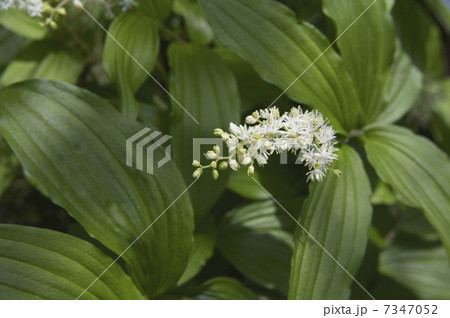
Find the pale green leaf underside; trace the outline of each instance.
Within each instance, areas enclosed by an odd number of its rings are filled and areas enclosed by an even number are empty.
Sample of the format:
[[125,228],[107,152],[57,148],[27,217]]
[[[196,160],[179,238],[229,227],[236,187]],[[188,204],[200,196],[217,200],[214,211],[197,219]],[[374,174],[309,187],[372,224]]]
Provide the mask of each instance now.
[[263,201],[242,206],[228,212],[222,221],[219,228],[218,243],[218,247],[220,251],[230,263],[251,280],[267,288],[275,289],[287,295],[288,287],[290,266],[290,262],[292,255],[292,235],[283,230],[283,218],[285,215],[280,216],[277,212],[276,206],[273,201]]
[[[73,300],[78,298],[85,290],[113,261],[94,246],[80,239],[58,232],[36,228],[14,225],[2,225],[0,227],[0,299],[60,299]],[[109,268],[89,290],[84,293],[80,299],[144,299],[130,279],[116,263]]]
[[421,208],[429,221],[436,229],[449,254],[450,252],[450,199],[450,161],[447,155],[426,138],[415,135],[408,129],[391,125],[389,126],[375,126],[366,131],[364,139],[369,160],[382,180],[391,185],[407,204]]
[[[184,45],[175,43],[169,47],[168,55],[171,68],[170,81],[170,92],[198,122],[198,125],[177,103],[172,103],[174,116],[171,126],[173,156],[184,176],[186,183],[193,181],[192,173],[195,169],[192,165],[193,157],[193,138],[218,138],[212,133],[216,127],[226,130],[231,122],[238,122],[240,114],[240,103],[237,84],[233,74],[228,67],[211,49],[193,44]],[[227,172],[221,172],[220,180],[214,181],[211,176],[211,169],[205,171],[205,175],[197,181],[190,191],[196,217],[200,218],[205,215],[220,196],[225,187],[227,176]],[[201,147],[202,153],[212,148],[212,144]],[[201,155],[201,161],[206,164],[205,158]],[[214,139],[208,142],[218,143]]]
[[307,70],[307,69],[322,53],[330,44],[326,37],[312,26],[306,23],[299,25],[295,19],[292,11],[280,3],[270,0],[200,0],[201,5],[212,27],[219,42],[232,50],[250,63],[264,80],[277,85],[280,89],[284,90],[306,70],[297,82],[285,93],[291,98],[297,102],[306,104],[323,112],[325,116],[329,118],[334,127],[342,132],[347,131],[355,127],[360,107],[354,84],[345,68],[342,60],[332,47],[322,56]]
[[298,227],[295,235],[289,295],[289,299],[347,299],[350,294],[350,288],[353,281],[349,274],[355,276],[364,255],[372,213],[370,198],[371,192],[369,182],[361,160],[358,155],[351,147],[343,145],[339,153],[339,158],[333,168],[341,170],[342,174],[339,178],[329,173],[323,183],[312,184],[309,196],[302,210],[299,222],[348,272],[347,274],[302,228]]
[[[68,84],[41,80],[34,80],[10,86],[0,92],[0,130],[26,170],[54,202],[63,207],[93,236],[117,254],[122,253],[186,188],[175,164],[171,162],[156,170],[153,176],[126,166],[125,140],[141,130],[142,126],[118,113],[112,106],[93,94]],[[185,267],[191,246],[193,227],[193,213],[188,195],[184,195],[122,256],[132,267],[131,274],[148,295],[158,294],[176,283]],[[158,150],[154,159],[158,161],[164,155]]]
[[439,299],[446,300],[450,299],[450,271],[447,254],[444,247],[441,246],[432,248],[410,249],[394,245],[381,253],[379,260],[379,272],[388,276],[405,286],[415,293],[421,299]]

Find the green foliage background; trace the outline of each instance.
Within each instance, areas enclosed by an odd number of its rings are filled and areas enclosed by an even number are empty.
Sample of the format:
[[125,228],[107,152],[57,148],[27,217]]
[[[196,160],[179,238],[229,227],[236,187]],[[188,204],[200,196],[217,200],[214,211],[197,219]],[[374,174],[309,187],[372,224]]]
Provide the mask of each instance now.
[[[371,299],[450,299],[450,157],[450,82],[447,62],[450,25],[450,7],[440,0],[176,0],[138,0],[138,6],[113,18],[105,15],[101,3],[86,3],[86,9],[109,31],[110,37],[81,9],[68,5],[67,16],[57,18],[58,29],[48,29],[19,11],[0,12],[0,299]],[[281,165],[273,158],[266,167],[257,169],[254,181],[243,172],[222,173],[217,182],[205,175],[192,185],[192,138],[213,137],[212,129],[240,122],[254,110],[274,103],[283,111],[297,105],[321,111],[339,133],[339,159],[332,167],[343,171],[340,177],[329,174],[323,183],[306,184],[305,168],[294,164],[295,156],[289,157],[290,165]],[[146,126],[172,136],[172,161],[150,175],[125,166],[125,140]]]

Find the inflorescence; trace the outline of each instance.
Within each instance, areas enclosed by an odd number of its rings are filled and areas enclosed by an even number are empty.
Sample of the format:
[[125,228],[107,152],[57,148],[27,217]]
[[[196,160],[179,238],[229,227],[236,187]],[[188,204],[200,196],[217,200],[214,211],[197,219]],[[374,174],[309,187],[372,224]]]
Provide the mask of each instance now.
[[[196,159],[192,166],[197,167],[192,176],[198,179],[206,168],[212,168],[212,175],[215,180],[220,176],[218,170],[225,170],[228,166],[237,171],[241,165],[248,166],[247,171],[249,176],[254,174],[254,162],[261,166],[267,164],[270,155],[287,151],[297,154],[299,152],[299,161],[311,170],[307,173],[307,181],[312,180],[322,181],[330,167],[331,163],[338,158],[335,138],[336,133],[318,111],[303,111],[300,106],[293,108],[281,116],[277,107],[256,111],[245,119],[246,124],[239,126],[231,122],[228,133],[219,128],[214,130],[214,134],[221,137],[228,149],[229,156],[222,156],[220,147],[216,145],[205,156],[212,161],[208,166],[202,166]],[[341,171],[333,169],[333,173],[339,175]]]

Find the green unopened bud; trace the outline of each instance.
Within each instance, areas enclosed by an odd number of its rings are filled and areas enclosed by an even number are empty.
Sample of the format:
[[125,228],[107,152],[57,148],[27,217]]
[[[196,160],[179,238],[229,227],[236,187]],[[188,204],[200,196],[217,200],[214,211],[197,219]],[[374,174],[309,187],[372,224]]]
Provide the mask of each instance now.
[[247,171],[248,175],[249,176],[255,175],[254,174],[254,166],[252,165],[250,166],[249,167]]
[[340,177],[342,173],[342,171],[337,169],[332,169],[333,174],[338,177]]
[[206,154],[207,158],[213,160],[218,158],[218,154],[217,156],[216,152],[212,151],[208,151]]
[[218,155],[220,154],[220,147],[216,145],[213,147],[213,151]]
[[219,168],[220,170],[224,170],[227,169],[228,165],[229,164],[225,161],[224,161],[220,163]]
[[59,8],[57,8],[56,11],[59,15],[65,16],[67,13],[65,8],[61,7]]
[[194,160],[192,164],[194,167],[199,167],[200,166],[200,162],[196,160]]
[[198,178],[201,176],[202,172],[203,172],[201,168],[197,169],[196,169],[193,174],[193,177],[197,179]]
[[260,115],[259,116],[259,111],[255,111],[252,113],[252,117],[255,117],[253,118],[258,119]]
[[212,176],[214,180],[217,180],[219,176],[219,172],[218,171],[214,169],[212,172]]
[[221,136],[223,136],[221,135],[225,132],[221,129],[219,128],[215,128],[217,129],[214,129],[214,135]]
[[210,167],[214,169],[218,168],[217,167],[217,163],[218,162],[215,161],[211,162]]

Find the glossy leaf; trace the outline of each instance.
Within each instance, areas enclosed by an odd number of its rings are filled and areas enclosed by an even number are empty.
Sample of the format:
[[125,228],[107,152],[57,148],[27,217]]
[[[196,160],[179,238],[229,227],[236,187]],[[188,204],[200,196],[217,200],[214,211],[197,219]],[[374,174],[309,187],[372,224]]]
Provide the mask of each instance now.
[[199,5],[196,1],[192,0],[175,0],[173,9],[175,13],[180,15],[184,17],[185,21],[185,27],[190,39],[196,44],[205,45],[209,43],[213,40],[214,35],[212,30],[205,18],[201,9]]
[[[63,207],[85,228],[87,232],[117,254],[121,254],[153,221],[158,221],[122,256],[132,268],[131,274],[141,289],[150,297],[175,285],[185,268],[190,251],[193,231],[193,211],[187,194],[180,196],[186,187],[174,162],[168,162],[151,175],[126,166],[125,141],[144,127],[118,113],[112,106],[100,98],[86,91],[64,83],[39,80],[34,80],[14,85],[0,91],[0,130],[26,170],[55,203]],[[154,153],[156,163],[165,155],[159,150]],[[167,213],[160,216],[167,209]]]
[[[169,48],[169,60],[171,68],[170,89],[171,93],[187,111],[187,113],[176,103],[172,102],[173,110],[173,119],[171,123],[171,128],[173,156],[184,176],[186,183],[191,182],[194,169],[192,165],[193,157],[193,146],[194,138],[211,138],[205,142],[217,143],[217,137],[212,133],[216,127],[226,129],[231,122],[239,122],[240,106],[237,84],[233,74],[224,62],[212,51],[208,48],[192,44],[183,45],[174,43]],[[192,188],[190,193],[197,219],[203,217],[218,199],[225,187],[228,173],[221,171],[219,179],[215,182],[211,176],[211,168],[204,174]],[[203,153],[211,149],[213,145],[206,145],[199,150]],[[202,154],[198,153],[199,157],[206,165],[206,161]]]
[[[330,173],[322,183],[313,183],[310,188],[310,193],[301,212],[299,222],[318,242],[315,242],[299,225],[295,235],[289,294],[289,299],[347,299],[350,295],[350,288],[353,281],[350,275],[355,276],[364,256],[372,214],[372,208],[370,204],[370,185],[360,157],[351,147],[343,145],[338,153],[339,158],[333,167],[342,171],[342,175],[337,177]],[[333,256],[335,261],[326,253],[324,249]],[[346,269],[347,274],[336,262]],[[323,245],[323,250],[317,243]]]
[[337,45],[346,67],[352,76],[360,98],[360,103],[364,110],[363,116],[366,123],[372,122],[374,112],[381,102],[383,97],[383,84],[389,73],[389,68],[393,59],[395,47],[395,31],[393,21],[384,1],[364,0],[350,2],[346,0],[323,0],[323,7],[325,14],[333,20],[336,25],[337,36],[345,32],[339,39]]
[[165,19],[169,14],[172,8],[173,4],[173,0],[137,0],[139,10],[142,10],[143,13],[150,17],[161,21]]
[[408,129],[395,126],[376,126],[367,130],[364,136],[368,158],[382,180],[390,185],[401,197],[404,202],[411,206],[421,208],[428,220],[436,229],[442,241],[450,254],[450,234],[448,230],[450,226],[450,195],[448,191],[450,183],[450,161],[447,155],[426,138],[415,135]]
[[241,284],[238,280],[232,278],[226,277],[216,277],[204,283],[198,293],[192,298],[200,300],[257,300],[258,298],[256,294],[246,287]]
[[183,284],[191,279],[197,275],[203,267],[213,254],[216,243],[216,232],[213,218],[210,216],[204,218],[200,223],[196,225],[194,236],[193,246],[189,258],[187,266],[181,278],[179,279],[178,284],[179,285]]
[[[69,235],[49,230],[15,225],[8,225],[0,224],[0,299],[60,299],[73,300],[78,298],[85,290],[113,261],[94,246],[87,242]],[[82,295],[80,299],[144,299],[137,288],[116,262],[99,279],[91,288]]]
[[35,40],[40,40],[46,37],[48,33],[47,27],[40,25],[38,20],[32,18],[26,14],[21,11],[17,10],[8,10],[6,11],[0,11],[0,24],[12,31],[24,37],[29,38]]
[[342,60],[335,51],[331,48],[321,55],[330,44],[326,37],[311,25],[306,23],[298,24],[291,10],[279,3],[271,0],[200,0],[200,4],[208,18],[218,40],[221,44],[229,48],[249,62],[263,79],[278,86],[282,90],[286,89],[303,73],[301,77],[285,92],[290,98],[299,103],[304,103],[321,111],[325,116],[329,118],[334,127],[343,133],[355,127],[360,107],[354,84],[345,68]]
[[385,82],[385,88],[384,99],[380,105],[380,107],[373,111],[373,121],[380,123],[393,123],[399,119],[412,108],[422,90],[423,82],[423,74],[412,62],[409,56],[405,53],[399,43],[398,45],[394,61],[391,67],[390,75]]
[[443,246],[428,248],[408,248],[394,245],[381,253],[379,260],[379,271],[383,274],[390,277],[396,281],[409,289],[421,299],[450,299],[450,274],[448,258]]
[[275,289],[287,295],[289,278],[290,264],[292,253],[292,235],[284,230],[283,221],[287,223],[286,215],[278,213],[274,201],[263,201],[265,202],[254,203],[235,208],[226,214],[219,227],[218,243],[218,247],[220,251],[230,263],[244,275],[255,282],[267,288]]
[[110,26],[108,31],[110,35],[106,36],[105,44],[103,52],[103,65],[111,81],[115,84],[120,96],[120,107],[122,112],[133,119],[137,117],[140,109],[140,104],[134,99],[134,94],[149,76],[147,72],[151,72],[158,56],[160,44],[158,30],[158,23],[156,20],[137,14],[126,12],[117,17]]

